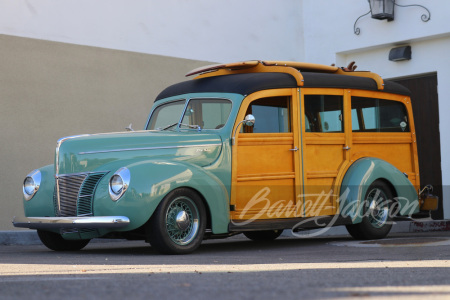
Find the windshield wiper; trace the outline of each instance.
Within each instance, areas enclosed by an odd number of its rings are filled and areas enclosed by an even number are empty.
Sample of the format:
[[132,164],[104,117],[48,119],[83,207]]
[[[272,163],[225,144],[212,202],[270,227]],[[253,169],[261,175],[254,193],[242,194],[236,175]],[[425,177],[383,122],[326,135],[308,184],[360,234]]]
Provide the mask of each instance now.
[[178,124],[178,122],[177,122],[175,123],[174,123],[163,128],[159,128],[157,129],[162,131],[163,130],[169,129],[169,128],[174,126]]
[[201,131],[201,127],[198,125],[194,125],[186,124],[177,122],[172,124],[171,124],[159,130],[165,130],[170,128],[174,126],[179,124],[181,126],[185,126],[189,128],[196,129],[199,131]]

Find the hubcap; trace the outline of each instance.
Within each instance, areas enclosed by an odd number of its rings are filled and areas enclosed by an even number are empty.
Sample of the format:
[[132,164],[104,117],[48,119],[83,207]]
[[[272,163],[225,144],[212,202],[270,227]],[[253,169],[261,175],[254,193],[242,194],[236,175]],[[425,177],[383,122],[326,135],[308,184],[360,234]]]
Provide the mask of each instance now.
[[178,227],[181,231],[187,230],[189,227],[190,223],[189,216],[186,212],[187,211],[179,211],[176,217],[176,223]]
[[386,224],[388,220],[389,214],[389,200],[384,192],[381,189],[375,188],[368,193],[368,208],[367,215],[370,223],[375,227],[379,228]]
[[190,198],[181,196],[177,198],[172,201],[167,210],[166,219],[166,227],[167,233],[172,241],[179,245],[186,245],[190,243],[196,236],[199,230],[199,213],[197,208],[194,202]]

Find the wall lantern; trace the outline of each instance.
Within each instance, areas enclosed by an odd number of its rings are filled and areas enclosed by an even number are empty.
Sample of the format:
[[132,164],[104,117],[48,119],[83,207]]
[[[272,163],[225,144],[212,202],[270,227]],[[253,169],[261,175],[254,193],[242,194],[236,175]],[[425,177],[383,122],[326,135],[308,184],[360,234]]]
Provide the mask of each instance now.
[[430,11],[425,7],[421,5],[416,4],[408,5],[400,5],[395,2],[397,0],[368,0],[370,8],[369,12],[366,13],[357,18],[354,24],[354,33],[359,36],[360,32],[360,28],[356,27],[356,24],[360,18],[364,17],[370,13],[373,19],[381,20],[394,21],[394,6],[403,7],[411,7],[415,6],[420,7],[426,10],[428,14],[423,14],[421,17],[422,21],[425,22],[429,21],[431,17]]
[[369,0],[370,9],[371,15],[372,18],[380,20],[386,20],[390,21],[394,20],[394,8],[395,0]]
[[409,60],[411,59],[411,46],[404,46],[400,47],[392,48],[389,53],[389,60],[392,61],[396,62],[400,61]]

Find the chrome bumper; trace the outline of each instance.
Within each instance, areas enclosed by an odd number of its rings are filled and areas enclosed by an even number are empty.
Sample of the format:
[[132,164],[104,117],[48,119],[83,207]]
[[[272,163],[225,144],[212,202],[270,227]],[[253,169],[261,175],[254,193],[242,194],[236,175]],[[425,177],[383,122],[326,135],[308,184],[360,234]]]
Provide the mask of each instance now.
[[14,217],[13,224],[15,227],[19,227],[33,229],[38,229],[79,228],[122,228],[127,226],[130,222],[129,218],[124,216],[99,216],[97,217]]

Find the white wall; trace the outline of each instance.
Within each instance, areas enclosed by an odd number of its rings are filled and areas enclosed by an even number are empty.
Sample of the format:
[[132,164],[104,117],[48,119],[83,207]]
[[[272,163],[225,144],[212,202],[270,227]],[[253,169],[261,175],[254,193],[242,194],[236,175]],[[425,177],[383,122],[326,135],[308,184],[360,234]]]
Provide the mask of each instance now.
[[412,1],[408,0],[398,0],[395,2],[401,5],[419,4],[428,8],[431,13],[431,19],[427,23],[421,20],[421,15],[428,12],[421,7],[395,7],[395,20],[391,22],[372,19],[369,15],[361,18],[355,25],[360,28],[360,35],[353,34],[354,24],[358,17],[369,11],[369,3],[365,0],[342,0],[338,1],[320,0],[304,0],[304,36],[306,48],[305,57],[306,61],[321,63],[334,62],[336,53],[347,52],[358,52],[418,41],[438,38],[444,36],[450,36],[450,22],[448,22],[448,13],[450,9],[450,0],[435,0],[431,1],[421,0]]
[[[356,61],[359,70],[368,70],[378,73],[384,78],[396,78],[436,72],[438,76],[438,85],[440,120],[442,181],[443,181],[444,213],[445,218],[450,218],[450,166],[450,156],[448,152],[450,145],[450,119],[447,115],[450,111],[450,47],[450,22],[448,22],[448,13],[450,9],[450,0],[435,0],[431,1],[419,0],[414,1],[400,0],[395,1],[401,5],[419,4],[428,8],[431,13],[431,18],[427,23],[421,20],[421,15],[428,12],[421,7],[395,7],[395,20],[391,22],[372,19],[369,15],[360,19],[355,26],[360,28],[360,35],[354,35],[354,23],[359,16],[369,11],[369,5],[367,1],[357,0],[344,0],[338,1],[316,0],[314,1],[304,1],[304,38],[306,46],[304,60],[311,62],[330,64],[336,62],[338,66],[344,66],[352,61]],[[411,61],[395,62],[388,61],[389,49],[401,45],[412,45],[412,57]]]
[[301,1],[293,0],[274,1],[270,0],[163,0],[34,0],[0,0],[0,33],[11,35],[92,46],[207,61],[223,62],[256,59],[299,60],[303,55],[301,28]]

